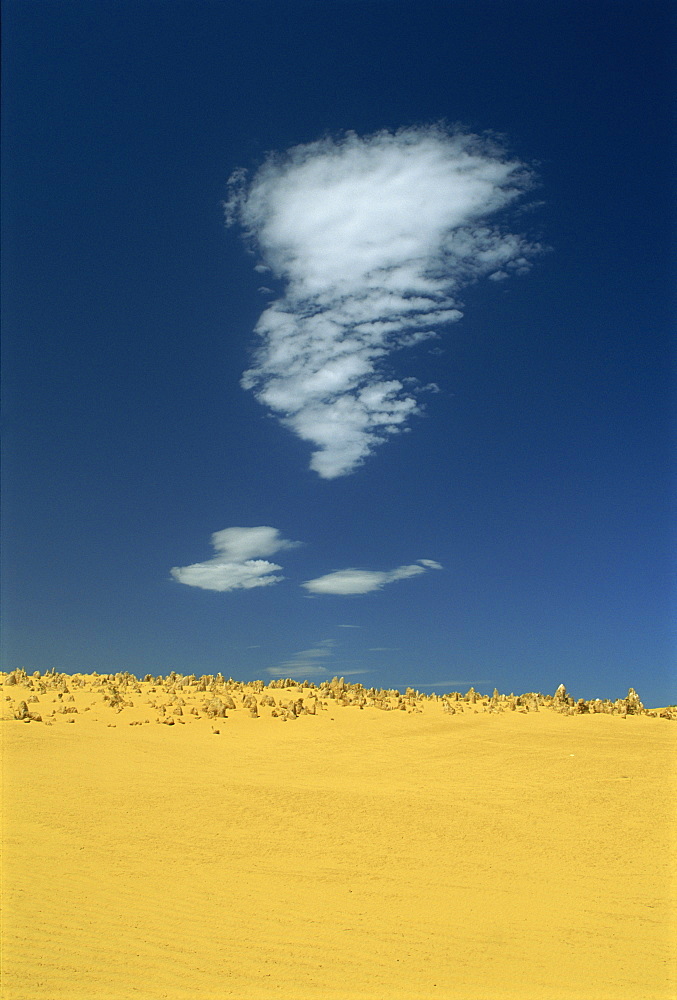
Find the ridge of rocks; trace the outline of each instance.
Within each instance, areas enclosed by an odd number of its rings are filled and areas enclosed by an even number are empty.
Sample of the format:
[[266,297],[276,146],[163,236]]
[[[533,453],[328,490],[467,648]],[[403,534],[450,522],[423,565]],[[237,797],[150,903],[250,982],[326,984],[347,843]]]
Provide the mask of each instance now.
[[[561,683],[552,696],[534,692],[504,695],[495,688],[491,696],[479,694],[472,686],[467,692],[453,691],[442,694],[426,694],[409,686],[405,691],[368,687],[337,677],[318,683],[282,678],[265,683],[261,680],[245,682],[218,675],[182,675],[172,672],[165,677],[148,674],[141,681],[128,671],[111,674],[67,674],[49,671],[44,674],[17,669],[0,675],[0,681],[6,693],[20,687],[31,693],[16,703],[10,692],[5,694],[4,717],[25,722],[49,722],[44,712],[31,711],[29,704],[40,702],[40,696],[52,696],[51,716],[78,714],[73,692],[83,688],[100,696],[100,704],[117,715],[146,697],[145,704],[157,712],[156,722],[185,724],[186,717],[205,716],[209,719],[227,719],[227,712],[246,712],[253,718],[259,718],[262,712],[286,722],[307,715],[314,716],[332,707],[422,713],[428,704],[441,703],[443,712],[452,715],[468,712],[498,714],[509,711],[525,713],[549,710],[563,715],[602,714],[621,716],[650,716],[677,721],[677,706],[647,710],[632,686],[624,699],[575,699]],[[192,707],[187,706],[186,697],[197,700]]]

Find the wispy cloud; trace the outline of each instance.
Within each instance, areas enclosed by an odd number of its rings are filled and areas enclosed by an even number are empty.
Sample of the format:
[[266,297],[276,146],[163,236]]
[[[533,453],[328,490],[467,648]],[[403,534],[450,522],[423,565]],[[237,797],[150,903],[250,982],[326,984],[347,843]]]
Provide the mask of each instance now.
[[456,689],[463,689],[468,686],[481,685],[492,683],[487,680],[445,680],[432,683],[416,685],[420,690],[425,688],[445,690]]
[[318,642],[316,646],[296,653],[289,659],[272,668],[267,668],[266,672],[272,677],[278,678],[307,679],[324,677],[330,675],[325,665],[327,660],[333,655],[334,640],[329,639]]
[[183,567],[173,567],[170,574],[180,583],[204,589],[224,592],[239,589],[250,589],[278,583],[284,578],[277,574],[283,567],[259,557],[269,556],[281,550],[296,547],[299,543],[283,539],[278,530],[267,525],[249,528],[232,527],[214,533],[211,537],[211,543],[217,555],[210,560]]
[[485,274],[496,279],[526,271],[538,246],[488,220],[518,198],[532,183],[531,171],[489,140],[434,125],[358,137],[355,133],[298,146],[281,155],[271,155],[250,180],[243,169],[232,175],[226,213],[228,223],[239,222],[263,261],[256,266],[282,283],[280,296],[265,309],[255,328],[261,344],[241,384],[297,435],[315,446],[310,465],[322,478],[331,479],[352,472],[385,439],[406,429],[410,417],[422,410],[415,380],[392,378],[384,365],[391,352],[436,336],[439,328],[462,317],[459,290]]
[[390,571],[372,571],[356,569],[347,569],[338,571],[305,582],[301,585],[313,594],[357,595],[379,590],[386,584],[422,574],[429,568],[443,569],[440,564],[432,560],[419,560],[418,563],[402,566]]

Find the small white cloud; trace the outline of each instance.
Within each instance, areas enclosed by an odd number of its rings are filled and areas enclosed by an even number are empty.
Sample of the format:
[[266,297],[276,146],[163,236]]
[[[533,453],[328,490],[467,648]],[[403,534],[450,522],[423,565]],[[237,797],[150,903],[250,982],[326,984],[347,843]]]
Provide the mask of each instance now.
[[272,678],[290,678],[294,680],[321,680],[329,677],[330,673],[326,668],[313,664],[306,664],[290,661],[290,663],[275,667],[267,668],[265,672]]
[[270,273],[282,283],[282,294],[265,309],[256,325],[259,347],[241,382],[297,436],[313,445],[311,468],[328,480],[354,471],[381,442],[407,429],[412,417],[423,411],[418,399],[422,390],[404,379],[390,377],[384,365],[393,352],[439,336],[437,330],[462,318],[461,288],[488,274],[497,282],[512,273],[523,274],[539,247],[495,224],[496,214],[514,203],[532,184],[531,171],[487,139],[434,125],[379,132],[363,138],[352,132],[294,148],[281,155],[271,155],[250,180],[241,168],[230,178],[230,197],[225,207],[228,224],[238,221],[262,258],[255,270]]
[[442,565],[438,562],[434,560],[425,559],[421,559],[417,561],[427,568],[437,569],[439,570],[443,569]]
[[334,640],[328,639],[320,641],[315,647],[300,651],[287,660],[273,667],[267,668],[266,672],[272,677],[280,678],[305,679],[328,676],[329,672],[323,662],[333,655]]
[[445,680],[432,683],[417,685],[419,689],[429,688],[449,691],[450,690],[464,690],[470,686],[479,685],[485,685],[491,683],[489,680]]
[[203,589],[225,592],[238,589],[249,589],[276,584],[284,578],[277,574],[283,567],[259,557],[271,555],[278,551],[295,547],[299,544],[282,538],[278,530],[267,525],[250,528],[232,527],[214,533],[211,537],[211,543],[217,554],[213,559],[183,567],[173,567],[170,574],[178,582]]
[[242,563],[223,562],[217,558],[209,562],[194,564],[184,567],[172,567],[171,574],[177,582],[198,588],[223,592],[239,589],[250,589],[269,585],[283,581],[283,577],[275,574],[283,568],[277,564],[264,560],[248,560]]
[[304,582],[302,586],[311,593],[318,594],[352,595],[368,593],[380,589],[386,584],[422,574],[426,571],[426,567],[431,564],[436,568],[442,568],[439,564],[431,560],[420,560],[417,564],[404,565],[390,571],[370,571],[351,568],[334,572],[312,580]]
[[360,628],[361,626],[350,624],[341,624],[337,627],[344,628]]

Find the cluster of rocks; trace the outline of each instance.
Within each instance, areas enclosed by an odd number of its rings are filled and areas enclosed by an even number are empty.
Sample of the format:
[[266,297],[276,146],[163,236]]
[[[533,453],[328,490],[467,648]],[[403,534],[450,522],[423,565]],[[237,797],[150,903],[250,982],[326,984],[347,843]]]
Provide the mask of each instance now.
[[[645,709],[635,689],[630,687],[626,698],[613,701],[600,699],[586,700],[582,698],[576,700],[568,693],[564,684],[560,684],[554,695],[550,696],[535,692],[518,695],[501,695],[495,688],[491,697],[479,695],[472,687],[464,696],[457,692],[442,696],[444,710],[452,714],[456,711],[455,703],[462,702],[478,705],[485,711],[492,713],[499,713],[507,711],[538,712],[542,707],[564,715],[601,714],[620,715],[626,717],[630,715],[656,715],[656,712]],[[672,707],[657,713],[664,718],[677,718],[677,709]]]
[[626,698],[613,701],[597,699],[587,701],[581,698],[576,701],[568,693],[564,685],[560,684],[550,702],[550,707],[563,714],[573,714],[600,713],[626,716],[651,714],[645,708],[634,688],[629,688]]
[[[211,720],[227,719],[227,712],[244,711],[252,718],[259,718],[263,708],[271,716],[285,722],[339,707],[422,713],[427,705],[440,702],[444,713],[451,715],[472,711],[496,714],[512,711],[525,714],[546,709],[563,715],[604,714],[623,716],[649,715],[677,720],[677,706],[652,711],[645,709],[636,691],[631,687],[626,697],[615,701],[574,699],[561,683],[553,695],[531,692],[520,695],[502,695],[495,689],[491,696],[481,694],[472,687],[465,693],[426,694],[409,687],[403,693],[396,689],[365,688],[361,683],[347,683],[343,677],[335,677],[317,685],[309,681],[298,682],[290,678],[273,680],[267,685],[261,680],[243,682],[217,675],[185,676],[173,672],[164,677],[147,674],[142,681],[128,672],[104,675],[67,675],[51,671],[42,675],[37,671],[30,675],[22,669],[0,676],[6,689],[18,686],[31,692],[27,699],[12,707],[11,717],[24,722],[41,722],[44,716],[28,706],[39,702],[41,695],[51,695],[54,706],[50,716],[79,714],[72,691],[86,689],[99,695],[101,703],[117,715],[141,701],[157,713],[156,721],[168,725],[185,724],[186,716],[205,716]],[[135,720],[129,725],[142,725],[141,721]],[[14,702],[10,694],[5,700]],[[86,713],[92,706],[82,708]]]
[[[30,722],[30,721],[41,722],[43,717],[40,714],[32,712],[28,709],[27,701],[21,701],[18,705],[14,712],[14,718],[19,721]],[[29,698],[29,702],[34,699]]]

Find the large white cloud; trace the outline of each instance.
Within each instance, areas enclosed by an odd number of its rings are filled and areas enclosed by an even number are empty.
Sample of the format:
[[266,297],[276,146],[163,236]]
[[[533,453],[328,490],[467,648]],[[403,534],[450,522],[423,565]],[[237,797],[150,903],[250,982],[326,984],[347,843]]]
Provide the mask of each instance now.
[[385,584],[420,575],[430,568],[442,569],[441,565],[433,560],[421,559],[418,563],[402,566],[390,571],[371,571],[356,569],[348,569],[337,571],[305,582],[301,585],[313,594],[355,595],[368,593],[382,588]]
[[437,329],[462,317],[458,290],[484,274],[498,279],[525,270],[538,247],[486,220],[518,198],[531,185],[531,172],[490,141],[435,125],[359,137],[353,133],[295,147],[283,155],[271,155],[249,181],[241,169],[232,176],[226,219],[240,223],[263,261],[256,269],[269,272],[282,283],[282,294],[263,311],[256,328],[260,343],[251,367],[241,381],[292,430],[315,447],[310,466],[328,480],[352,472],[382,440],[405,429],[410,417],[422,409],[410,380],[388,377],[384,361],[392,351],[435,336]]
[[284,578],[277,574],[283,567],[259,557],[272,555],[281,550],[294,547],[298,544],[282,538],[277,528],[264,526],[250,528],[232,527],[211,534],[211,543],[217,555],[209,561],[171,569],[171,574],[178,582],[199,588],[224,592],[239,589],[249,589],[278,583]]

